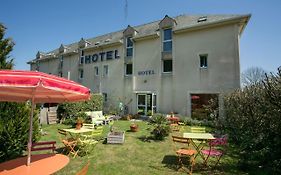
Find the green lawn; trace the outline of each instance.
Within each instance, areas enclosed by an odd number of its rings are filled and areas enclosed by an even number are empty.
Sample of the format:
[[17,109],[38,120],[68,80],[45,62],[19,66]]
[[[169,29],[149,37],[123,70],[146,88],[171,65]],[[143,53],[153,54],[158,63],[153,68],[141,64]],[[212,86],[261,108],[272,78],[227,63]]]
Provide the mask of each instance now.
[[[149,125],[145,122],[138,122],[140,130],[137,132],[130,132],[129,130],[131,122],[127,121],[118,121],[114,123],[114,127],[121,131],[125,131],[125,144],[119,145],[105,144],[101,142],[96,145],[93,152],[83,157],[70,158],[70,162],[67,166],[57,173],[57,175],[68,174],[74,174],[82,168],[86,164],[89,159],[90,163],[88,174],[107,175],[161,175],[187,174],[182,170],[177,171],[177,158],[173,148],[173,144],[170,136],[164,141],[157,141],[146,139],[149,135]],[[193,174],[230,174],[228,175],[237,174],[248,174],[238,170],[237,163],[237,156],[231,152],[231,145],[229,153],[221,159],[221,163],[215,169],[209,168],[204,168],[202,165],[202,159],[198,157],[196,159],[196,165]],[[41,140],[57,140],[57,148],[62,148],[63,144],[59,140],[57,132],[57,128],[65,128],[70,126],[61,125],[57,124],[58,125],[47,125],[43,126],[43,131],[47,133],[46,135],[42,136]],[[105,136],[110,128],[106,126],[104,133]],[[183,129],[188,131],[188,125]]]

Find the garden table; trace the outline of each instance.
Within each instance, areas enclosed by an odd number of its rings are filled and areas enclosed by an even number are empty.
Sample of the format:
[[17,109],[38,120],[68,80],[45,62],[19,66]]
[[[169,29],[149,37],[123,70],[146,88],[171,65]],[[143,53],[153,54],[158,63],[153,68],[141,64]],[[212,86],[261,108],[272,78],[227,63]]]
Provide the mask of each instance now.
[[[195,154],[195,159],[199,154],[203,159],[204,161],[204,157],[201,153],[202,148],[203,150],[204,145],[204,141],[209,141],[215,139],[215,138],[212,134],[208,133],[183,133],[183,137],[188,138],[191,140],[191,144],[193,145],[197,152],[196,156]],[[197,140],[200,141],[199,144],[197,144],[193,141]]]
[[0,175],[49,175],[54,173],[58,171],[68,164],[69,162],[69,157],[66,156],[61,154],[39,154],[35,155],[31,155],[31,162],[29,166],[26,165],[27,157],[27,156],[11,160],[0,164]]
[[81,134],[89,132],[92,132],[94,129],[95,128],[83,127],[79,129],[73,128],[65,129],[61,129],[63,130],[69,133],[70,133],[70,135],[74,138],[78,138],[80,135]]

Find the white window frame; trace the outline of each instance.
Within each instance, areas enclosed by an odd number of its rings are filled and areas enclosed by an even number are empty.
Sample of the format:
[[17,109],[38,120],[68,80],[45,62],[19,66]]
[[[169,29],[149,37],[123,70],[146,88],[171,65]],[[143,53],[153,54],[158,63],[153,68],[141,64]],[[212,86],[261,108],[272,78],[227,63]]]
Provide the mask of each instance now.
[[[172,47],[173,43],[173,33],[172,35],[173,31],[172,33],[172,28],[167,28],[162,30],[164,31],[161,33],[163,33],[162,38],[163,38],[162,43],[162,51],[165,52],[172,52],[173,46]],[[165,30],[171,30],[171,39],[169,39],[165,40]],[[164,43],[169,43],[167,42],[171,42],[171,50],[167,51],[164,50]]]
[[[132,57],[134,53],[134,49],[133,48],[134,44],[132,38],[133,37],[127,37],[126,40],[126,57]],[[132,55],[130,56],[128,56],[128,49],[132,49]],[[128,40],[130,39],[132,43],[132,46],[128,46]]]
[[[162,73],[166,73],[169,74],[173,72],[173,60],[172,59],[170,60],[162,60]],[[167,61],[172,61],[172,70],[168,72],[165,72],[164,69],[164,62]]]
[[[125,76],[132,76],[133,74],[133,64],[131,63],[126,63],[125,66]],[[128,65],[131,64],[132,66],[132,73],[131,74],[127,74],[127,65]]]
[[[199,54],[199,67],[203,69],[207,69],[208,67],[208,54]],[[206,58],[204,63],[205,63],[202,67],[201,62],[201,58],[204,57]]]
[[84,64],[85,60],[84,54],[84,50],[81,50],[80,55],[79,65],[80,64]]

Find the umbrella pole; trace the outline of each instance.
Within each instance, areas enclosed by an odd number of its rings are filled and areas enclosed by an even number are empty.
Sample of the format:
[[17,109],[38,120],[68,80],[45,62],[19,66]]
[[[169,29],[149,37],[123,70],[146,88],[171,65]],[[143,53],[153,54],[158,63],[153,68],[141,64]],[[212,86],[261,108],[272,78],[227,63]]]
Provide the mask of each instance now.
[[29,166],[31,161],[31,155],[32,139],[33,124],[33,120],[34,104],[34,97],[32,97],[31,105],[32,105],[30,118],[29,121],[30,122],[29,125],[29,136],[28,143],[27,147],[28,145],[28,149],[27,152],[28,150],[27,161],[27,166]]

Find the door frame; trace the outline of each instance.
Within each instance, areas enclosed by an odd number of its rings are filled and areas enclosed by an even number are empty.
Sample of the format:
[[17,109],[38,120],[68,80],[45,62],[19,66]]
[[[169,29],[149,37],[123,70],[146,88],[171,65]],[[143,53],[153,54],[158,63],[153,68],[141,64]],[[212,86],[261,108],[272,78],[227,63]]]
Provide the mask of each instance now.
[[[141,93],[136,93],[136,100],[137,98],[136,108],[137,114],[139,110],[139,107],[144,107],[144,115],[148,115],[147,114],[149,110],[148,109],[149,106],[148,105],[148,99],[149,99],[148,97],[149,95],[151,100],[150,105],[151,111],[151,115],[153,115],[153,113],[157,111],[157,107],[156,98],[157,98],[156,93],[148,92],[139,92]],[[139,104],[139,96],[143,96],[141,95],[146,96],[144,97],[145,103],[140,105]]]

